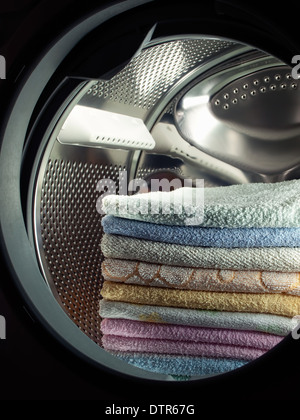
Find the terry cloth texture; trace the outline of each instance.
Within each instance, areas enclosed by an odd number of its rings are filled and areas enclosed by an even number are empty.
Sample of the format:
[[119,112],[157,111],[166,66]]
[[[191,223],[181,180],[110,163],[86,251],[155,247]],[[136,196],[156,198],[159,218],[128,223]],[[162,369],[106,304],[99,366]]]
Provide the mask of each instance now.
[[173,288],[193,290],[212,291],[258,293],[282,293],[300,296],[300,272],[294,273],[262,271],[221,270],[183,267],[139,262],[128,260],[105,258],[102,264],[102,275],[105,281],[112,281],[129,284],[136,284],[148,286]]
[[231,248],[235,247],[239,248],[248,247],[300,247],[300,228],[210,228],[191,226],[170,226],[132,220],[109,215],[102,218],[102,224],[104,232],[108,234],[120,235],[159,242],[193,246],[208,247]]
[[219,374],[231,371],[240,368],[249,362],[246,360],[223,358],[207,358],[201,357],[179,356],[169,355],[132,352],[126,352],[114,351],[110,352],[116,357],[128,363],[144,370],[167,375],[199,376]]
[[132,196],[120,195],[110,195],[103,198],[102,207],[103,213],[126,218],[145,221],[154,223],[172,225],[180,225],[195,224],[208,227],[227,227],[231,228],[262,227],[300,227],[300,179],[276,183],[253,183],[207,188],[203,189],[203,200],[199,200],[197,188],[184,187],[170,192],[152,192],[144,194],[137,194]]
[[289,317],[263,313],[240,312],[220,311],[215,310],[213,311],[160,306],[135,304],[102,299],[100,302],[100,317],[110,319],[120,318],[129,320],[142,321],[152,323],[157,323],[172,324],[212,328],[257,331],[278,335],[283,337],[290,333],[297,325],[296,321]]
[[178,342],[179,348],[182,342],[195,342],[223,344],[230,345],[254,348],[264,350],[269,350],[281,341],[282,337],[273,334],[251,331],[229,329],[207,328],[188,326],[162,324],[121,319],[104,319],[101,324],[101,330],[104,335],[112,336],[161,340],[170,340]]
[[145,304],[151,303],[152,305],[178,307],[193,309],[198,309],[231,311],[246,312],[267,313],[292,317],[300,313],[300,302],[299,297],[295,296],[279,294],[263,294],[212,292],[188,290],[169,289],[135,285],[129,285],[120,283],[105,281],[102,290],[102,297],[108,300],[121,301],[130,303]]
[[102,344],[104,349],[108,351],[122,351],[137,352],[154,353],[173,354],[208,357],[233,358],[247,360],[253,360],[263,355],[267,351],[254,348],[221,344],[214,344],[198,342],[193,342],[181,341],[179,344],[177,341],[167,340],[124,337],[104,335],[102,338]]
[[237,270],[259,270],[270,271],[293,272],[300,271],[300,248],[276,247],[278,248],[228,248],[196,247],[174,244],[169,244],[115,235],[104,234],[102,240],[101,246],[104,257],[109,258],[127,259],[132,260],[133,258],[138,261],[189,267],[195,267]]

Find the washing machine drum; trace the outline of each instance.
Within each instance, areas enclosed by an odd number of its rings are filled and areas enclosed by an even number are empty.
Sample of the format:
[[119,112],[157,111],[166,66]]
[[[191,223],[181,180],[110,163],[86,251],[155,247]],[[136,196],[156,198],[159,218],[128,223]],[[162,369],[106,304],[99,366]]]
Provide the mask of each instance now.
[[[191,3],[183,11],[178,2],[142,1],[124,1],[117,4],[107,4],[83,17],[64,31],[20,77],[3,130],[1,157],[1,224],[4,253],[16,283],[29,309],[56,338],[71,350],[96,366],[133,377],[154,380],[202,380],[253,363],[283,341],[292,329],[290,303],[272,306],[272,298],[284,298],[298,306],[295,273],[267,275],[273,267],[265,268],[263,252],[256,260],[258,266],[248,267],[218,265],[217,255],[235,252],[248,253],[275,248],[270,245],[237,245],[231,249],[219,244],[216,235],[232,236],[233,231],[190,226],[151,223],[151,219],[135,221],[102,212],[103,196],[112,195],[141,196],[152,187],[157,190],[186,185],[217,191],[235,185],[232,200],[237,199],[238,192],[247,194],[249,184],[265,187],[298,179],[300,174],[300,90],[296,70],[291,65],[293,46],[288,44],[264,19],[251,21],[253,14],[240,6],[230,7],[236,12],[229,16],[227,2],[219,2],[215,9],[205,3],[202,10]],[[244,238],[252,233],[241,229],[238,234]],[[188,258],[194,253],[202,263]],[[194,243],[200,234],[205,242]]]

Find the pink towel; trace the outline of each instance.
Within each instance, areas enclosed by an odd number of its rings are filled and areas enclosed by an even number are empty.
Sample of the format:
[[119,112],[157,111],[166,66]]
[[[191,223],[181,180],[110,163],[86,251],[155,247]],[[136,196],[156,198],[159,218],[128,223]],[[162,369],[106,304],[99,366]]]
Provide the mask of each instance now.
[[261,349],[223,344],[197,343],[197,342],[178,341],[155,339],[135,338],[110,335],[104,335],[102,339],[103,348],[108,351],[137,352],[162,354],[166,354],[170,355],[175,354],[194,356],[211,357],[230,358],[248,360],[253,360],[263,355],[266,351]]
[[190,342],[198,342],[244,346],[265,350],[269,350],[281,341],[283,337],[277,335],[255,331],[248,331],[229,329],[213,328],[209,328],[167,324],[162,324],[147,322],[134,321],[122,319],[104,319],[101,324],[101,330],[104,335],[110,335],[137,338],[157,339],[166,340]]

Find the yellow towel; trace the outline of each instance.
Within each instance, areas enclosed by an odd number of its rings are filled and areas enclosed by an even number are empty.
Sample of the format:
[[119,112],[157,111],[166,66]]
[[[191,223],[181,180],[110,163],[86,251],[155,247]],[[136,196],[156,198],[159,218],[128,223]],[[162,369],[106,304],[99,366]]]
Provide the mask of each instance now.
[[224,292],[208,292],[189,290],[170,289],[147,286],[132,285],[113,282],[108,281],[104,281],[102,292],[102,297],[108,300],[125,302],[138,304],[185,308],[239,312],[243,312],[266,313],[287,316],[294,316],[300,314],[300,298],[296,296],[277,294],[234,293]]

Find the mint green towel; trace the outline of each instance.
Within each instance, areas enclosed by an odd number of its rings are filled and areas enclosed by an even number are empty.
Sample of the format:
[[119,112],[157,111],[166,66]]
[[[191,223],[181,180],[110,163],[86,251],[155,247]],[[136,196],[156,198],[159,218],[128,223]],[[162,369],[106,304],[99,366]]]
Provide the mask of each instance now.
[[263,313],[237,312],[189,309],[183,308],[136,304],[118,301],[113,301],[102,299],[100,302],[100,308],[99,313],[102,318],[123,319],[155,323],[186,325],[197,327],[233,329],[237,330],[258,331],[284,336],[288,335],[293,329],[297,327],[297,319],[285,316]]
[[[102,209],[104,213],[125,218],[167,225],[194,225],[210,227],[244,227],[300,227],[300,179],[275,183],[257,183],[205,188],[195,188],[185,187],[169,192],[153,192],[129,196],[111,195],[104,197],[102,201]],[[201,190],[203,195],[201,200]]]

